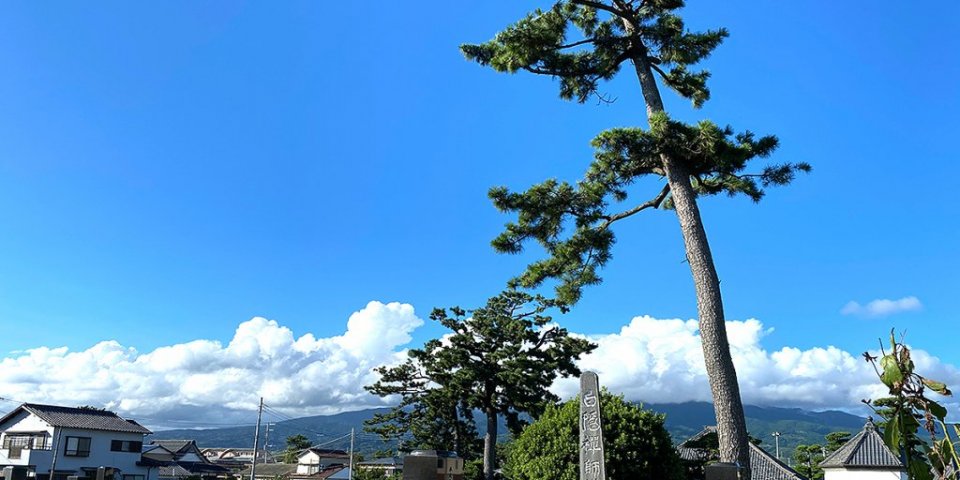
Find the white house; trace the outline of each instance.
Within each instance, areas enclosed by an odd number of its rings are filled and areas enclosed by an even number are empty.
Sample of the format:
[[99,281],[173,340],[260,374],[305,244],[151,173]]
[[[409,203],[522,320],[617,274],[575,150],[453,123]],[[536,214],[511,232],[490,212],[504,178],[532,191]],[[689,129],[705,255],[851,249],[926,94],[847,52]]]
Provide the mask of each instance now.
[[157,470],[141,464],[141,452],[144,436],[152,432],[133,421],[124,419],[112,412],[87,407],[77,408],[24,403],[0,419],[0,468],[9,466],[26,469],[28,477],[37,477],[43,480],[66,480],[69,475],[84,478],[95,478],[99,467],[104,467],[105,476],[114,480],[155,480]]
[[871,418],[867,422],[861,431],[837,450],[826,457],[820,464],[824,472],[824,480],[908,480],[904,466],[899,457],[886,446]]
[[302,451],[298,457],[298,464],[296,472],[299,475],[313,475],[323,470],[332,465],[341,465],[349,463],[349,454],[342,450],[338,450],[314,448],[309,448]]

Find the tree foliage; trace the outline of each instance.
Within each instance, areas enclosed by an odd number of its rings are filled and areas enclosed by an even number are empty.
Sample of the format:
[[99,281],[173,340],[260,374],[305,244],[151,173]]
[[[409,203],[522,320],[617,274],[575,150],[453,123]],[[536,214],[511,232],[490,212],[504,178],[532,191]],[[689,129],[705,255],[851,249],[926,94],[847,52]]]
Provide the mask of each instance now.
[[422,348],[408,350],[408,360],[400,365],[378,367],[381,380],[365,388],[380,396],[401,395],[401,403],[389,413],[376,417],[367,428],[388,438],[409,434],[411,446],[447,449],[455,445],[466,460],[476,458],[472,445],[477,436],[472,413],[475,409],[485,413],[488,419],[484,461],[485,472],[490,473],[495,466],[496,418],[504,417],[511,432],[518,433],[525,423],[520,414],[539,415],[546,404],[558,398],[547,389],[556,378],[580,374],[574,361],[596,347],[587,340],[569,335],[568,331],[552,323],[552,318],[545,313],[555,302],[516,291],[507,291],[488,300],[485,306],[469,312],[461,308],[435,309],[429,317],[451,331],[441,339],[429,340]]
[[396,480],[402,477],[399,475],[388,475],[384,470],[371,468],[357,468],[352,474],[352,478],[355,480]]
[[[625,401],[622,397],[603,392],[601,396],[601,412],[607,476],[613,479],[635,479],[680,480],[684,478],[680,462],[669,435],[664,426],[664,416]],[[550,405],[537,421],[526,427],[508,448],[503,470],[506,477],[512,480],[577,480],[579,473],[579,400],[575,399],[559,405]]]
[[820,464],[826,456],[837,450],[841,446],[849,440],[851,436],[850,432],[842,431],[828,433],[825,437],[825,443],[821,444],[798,445],[794,451],[793,456],[795,470],[808,478],[815,480],[823,478],[824,474]]
[[286,447],[282,455],[283,461],[285,463],[296,463],[300,452],[310,447],[311,443],[309,439],[302,434],[295,434],[287,437],[285,441]]
[[[889,352],[881,345],[881,357],[876,357],[867,352],[863,354],[865,360],[872,364],[881,382],[888,388],[889,397],[863,401],[884,419],[880,425],[885,443],[895,452],[899,453],[907,468],[907,472],[912,480],[928,480],[942,477],[945,472],[952,471],[955,478],[957,473],[950,465],[960,465],[957,445],[951,437],[951,430],[960,437],[960,428],[954,425],[952,429],[946,424],[947,409],[938,402],[928,396],[928,391],[943,396],[951,396],[951,392],[944,383],[925,377],[916,372],[909,348],[891,331],[889,339]],[[920,435],[920,431],[925,431],[930,441],[925,441]],[[941,439],[938,431],[943,434]]]
[[[583,178],[575,183],[550,179],[523,192],[513,192],[505,187],[495,187],[488,193],[498,209],[518,215],[492,243],[496,251],[518,254],[529,240],[538,242],[549,256],[530,265],[511,285],[535,289],[548,279],[557,279],[556,298],[569,305],[578,302],[583,287],[601,282],[598,270],[610,260],[615,237],[611,225],[648,208],[671,208],[670,185],[664,184],[644,202],[617,208],[635,194],[634,187],[642,177],[666,177],[665,158],[684,165],[697,195],[745,195],[754,201],[762,199],[766,187],[790,183],[798,171],[810,171],[808,163],[769,164],[750,174],[745,171],[751,159],[767,157],[779,146],[776,136],[757,136],[751,132],[735,133],[731,127],[721,127],[707,120],[689,125],[672,119],[661,108],[649,117],[649,128],[615,128],[602,132],[593,140],[594,158]],[[527,71],[559,78],[561,98],[583,102],[597,94],[600,82],[612,78],[627,61],[641,57],[658,73],[663,83],[699,106],[709,98],[706,70],[694,71],[690,68],[708,56],[728,34],[724,29],[690,32],[675,11],[684,5],[682,1],[614,1],[610,3],[572,0],[557,2],[547,11],[537,10],[498,34],[491,42],[460,47],[467,58],[505,72]]]
[[[558,79],[561,98],[583,102],[595,96],[607,100],[598,90],[602,82],[612,79],[626,63],[632,64],[646,107],[647,128],[621,128],[604,131],[594,139],[595,157],[583,178],[575,183],[549,180],[518,193],[499,186],[489,193],[496,207],[517,216],[493,242],[495,250],[517,254],[532,240],[546,249],[547,257],[531,264],[509,284],[514,287],[536,288],[555,280],[556,301],[569,306],[579,301],[584,287],[601,282],[599,271],[611,258],[614,241],[613,224],[647,209],[674,208],[679,221],[696,293],[704,357],[718,423],[721,459],[748,467],[750,461],[746,425],[735,369],[730,355],[718,276],[697,203],[698,197],[723,193],[761,200],[766,187],[790,183],[797,173],[811,170],[807,163],[768,164],[749,173],[746,169],[752,160],[769,156],[778,145],[776,137],[741,133],[705,120],[691,125],[672,119],[665,111],[657,80],[699,107],[711,96],[706,83],[709,73],[696,67],[728,36],[725,29],[691,32],[676,12],[685,4],[682,0],[558,0],[551,8],[532,12],[485,43],[460,46],[467,59],[503,72],[525,71]],[[657,189],[642,194],[641,200],[621,205],[640,193],[643,178],[659,183]]]

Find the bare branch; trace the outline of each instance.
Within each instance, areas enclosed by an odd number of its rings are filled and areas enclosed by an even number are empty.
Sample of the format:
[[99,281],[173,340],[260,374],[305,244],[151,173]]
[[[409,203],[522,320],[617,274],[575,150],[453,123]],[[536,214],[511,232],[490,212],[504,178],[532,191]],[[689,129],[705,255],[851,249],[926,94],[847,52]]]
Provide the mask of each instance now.
[[605,104],[609,105],[615,103],[618,97],[611,97],[608,93],[607,95],[594,91],[594,94],[597,98],[597,105]]
[[557,49],[565,49],[572,48],[578,46],[596,42],[598,40],[595,38],[590,38],[579,41],[568,44],[558,46]]
[[579,5],[591,7],[599,10],[603,10],[618,16],[623,16],[623,12],[609,5],[605,4],[601,2],[589,0],[572,0],[572,3]]
[[607,228],[613,223],[633,215],[643,210],[650,208],[658,208],[665,199],[670,189],[669,184],[666,184],[654,198],[646,202],[628,210],[612,215],[605,217],[606,221],[600,225],[597,229],[599,231],[605,230]]
[[538,341],[533,347],[532,349],[535,350],[539,349],[548,339],[552,338],[557,328],[558,327],[551,327],[551,328],[543,332]]

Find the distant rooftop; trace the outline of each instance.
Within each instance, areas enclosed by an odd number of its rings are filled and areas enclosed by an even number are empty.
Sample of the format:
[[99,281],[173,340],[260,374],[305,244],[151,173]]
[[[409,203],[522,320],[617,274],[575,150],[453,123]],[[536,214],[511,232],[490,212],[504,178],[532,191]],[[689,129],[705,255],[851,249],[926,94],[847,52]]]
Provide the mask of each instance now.
[[838,449],[823,460],[820,465],[823,468],[903,469],[904,467],[898,456],[887,447],[884,442],[871,418],[866,423],[861,431]]
[[[751,480],[807,480],[807,478],[797,472],[758,446],[750,443]],[[703,462],[715,459],[716,454],[709,449],[689,446],[711,434],[715,434],[717,430],[715,426],[707,426],[697,434],[678,445],[677,451],[681,459],[690,461]]]
[[112,412],[89,407],[68,407],[28,403],[24,403],[0,419],[0,423],[10,418],[18,412],[22,410],[37,416],[52,426],[59,427],[132,433],[150,434],[152,432],[134,421],[125,420]]

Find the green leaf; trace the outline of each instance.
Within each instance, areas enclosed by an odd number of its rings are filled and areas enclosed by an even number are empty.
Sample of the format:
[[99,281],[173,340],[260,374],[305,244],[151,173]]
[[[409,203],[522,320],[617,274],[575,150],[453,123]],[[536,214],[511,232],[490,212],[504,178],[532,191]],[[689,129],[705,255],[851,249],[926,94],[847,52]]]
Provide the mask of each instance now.
[[888,447],[895,451],[895,452],[900,450],[900,428],[899,415],[896,415],[888,420],[883,433],[884,441]]
[[880,363],[882,371],[880,380],[892,390],[893,389],[903,382],[903,374],[897,362],[896,357],[892,354],[888,354],[883,357]]
[[939,394],[947,396],[951,395],[952,393],[946,386],[944,383],[925,378],[923,378],[922,383],[927,387]]
[[909,472],[911,480],[933,480],[932,471],[931,473],[930,465],[925,462],[913,460],[909,465]]
[[931,414],[932,414],[939,420],[943,421],[947,414],[947,409],[935,401],[929,400],[927,404],[927,407]]

